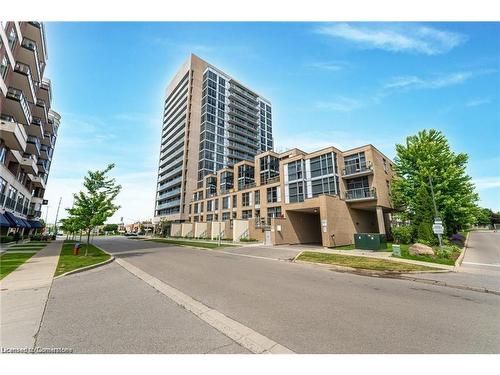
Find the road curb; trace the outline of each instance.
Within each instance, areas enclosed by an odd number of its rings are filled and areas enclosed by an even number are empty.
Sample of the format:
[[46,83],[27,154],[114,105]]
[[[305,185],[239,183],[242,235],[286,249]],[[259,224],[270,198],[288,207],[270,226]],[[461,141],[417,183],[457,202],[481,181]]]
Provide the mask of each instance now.
[[114,261],[116,257],[112,256],[111,257],[111,258],[99,263],[76,269],[76,270],[69,271],[58,276],[54,277],[54,279],[58,279],[67,276],[75,274],[89,270],[108,264]]
[[455,262],[454,269],[453,267],[453,272],[458,272],[458,270],[462,263],[465,256],[466,250],[467,252],[468,243],[470,235],[470,230],[468,233],[467,231],[466,241],[465,239],[464,247],[460,255]]
[[458,289],[484,293],[499,295],[500,297],[500,291],[488,289],[488,288],[477,287],[473,287],[465,285],[455,284],[450,284],[443,281],[428,279],[414,278],[407,276],[403,276],[397,277],[392,277],[392,278],[399,279],[427,284]]
[[103,266],[112,262],[115,260],[115,257],[111,254],[100,247],[94,244],[91,244],[94,246],[110,256],[111,258],[99,263],[87,266],[70,271],[67,272],[57,276],[52,279],[57,279],[62,278],[62,277],[71,275],[90,270],[98,267]]

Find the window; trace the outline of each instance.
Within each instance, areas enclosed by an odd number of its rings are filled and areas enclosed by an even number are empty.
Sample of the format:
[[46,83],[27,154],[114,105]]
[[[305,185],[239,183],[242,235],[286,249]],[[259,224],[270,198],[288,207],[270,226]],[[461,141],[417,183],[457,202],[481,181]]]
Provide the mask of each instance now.
[[364,151],[359,153],[355,154],[344,157],[345,170],[345,174],[350,174],[358,172],[366,168],[366,160]]
[[15,45],[17,38],[17,34],[14,26],[12,23],[11,29],[7,37],[9,46],[12,52]]
[[387,175],[388,171],[387,162],[385,158],[383,160],[384,171]]
[[220,200],[216,199],[215,200],[214,210],[217,211],[218,209],[219,201]]
[[303,202],[304,200],[304,189],[303,182],[297,182],[293,183],[290,183],[288,187],[289,191],[289,201],[290,203]]
[[230,214],[229,212],[226,212],[222,213],[222,220],[225,221],[229,220],[230,218]]
[[222,204],[222,208],[224,209],[228,209],[229,207],[229,196],[225,196],[227,197],[223,197]]
[[207,222],[212,221],[213,221],[213,214],[207,214],[206,219]]
[[256,205],[260,204],[260,190],[259,192],[258,190],[254,192],[255,199],[255,203]]
[[208,202],[207,200],[207,211],[209,212],[213,211],[213,200],[209,200]]
[[233,188],[233,173],[228,171],[221,173],[221,182],[220,180],[221,185],[220,188],[221,192],[223,192],[227,191],[232,188]]
[[254,167],[249,165],[244,164],[238,167],[238,189],[243,189],[247,187],[248,185],[252,185],[254,182]]
[[364,176],[359,178],[349,179],[347,182],[347,189],[349,190],[367,188],[369,187],[368,178],[368,176]]
[[333,163],[333,158],[332,153],[326,154],[310,159],[311,178],[319,177],[325,175],[334,174]]
[[279,206],[277,207],[269,207],[267,210],[267,217],[270,218],[274,218],[281,217],[281,207]]
[[0,145],[0,164],[4,164],[5,162],[7,151],[5,144],[1,141],[0,142],[2,142]]
[[303,178],[302,170],[303,172],[302,164],[302,160],[297,160],[299,161],[292,162],[288,164],[288,177],[289,181],[293,181],[298,180]]
[[319,195],[324,194],[337,195],[339,190],[338,181],[338,177],[329,177],[319,178],[311,181],[312,196],[315,197]]
[[242,194],[242,207],[246,207],[251,206],[250,197],[251,192],[247,192]]
[[237,206],[237,195],[233,195],[232,199],[233,207],[234,208],[238,207]]
[[272,188],[267,188],[267,202],[269,203],[273,203],[278,202],[278,198],[277,187],[270,187]]
[[242,219],[248,219],[252,218],[252,210],[246,210],[242,211]]
[[[260,167],[260,174],[261,184],[266,184],[270,178],[279,177],[279,159],[273,156],[269,155],[259,159]],[[264,139],[262,142],[265,143]]]
[[390,194],[391,196],[391,185],[389,180],[386,180],[386,184],[389,196]]
[[1,62],[0,63],[0,76],[5,79],[7,72],[8,72],[9,62],[6,55],[4,55]]

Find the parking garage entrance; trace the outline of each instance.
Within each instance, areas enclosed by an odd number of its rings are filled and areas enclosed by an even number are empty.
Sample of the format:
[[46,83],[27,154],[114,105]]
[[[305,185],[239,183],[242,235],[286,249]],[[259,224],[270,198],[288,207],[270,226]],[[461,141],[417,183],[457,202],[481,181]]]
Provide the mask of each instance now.
[[293,210],[286,210],[286,216],[290,223],[290,243],[311,244],[315,244],[322,245],[322,238],[320,214],[319,207],[317,208],[312,208]]

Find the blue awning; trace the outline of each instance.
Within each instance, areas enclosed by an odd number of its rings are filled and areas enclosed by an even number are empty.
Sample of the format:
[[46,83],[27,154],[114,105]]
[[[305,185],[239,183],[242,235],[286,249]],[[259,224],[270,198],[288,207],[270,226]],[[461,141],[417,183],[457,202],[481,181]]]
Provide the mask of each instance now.
[[32,228],[28,221],[29,220],[23,219],[21,219],[25,225],[25,228],[31,229]]
[[3,215],[5,214],[0,214],[0,227],[10,227],[11,225],[10,221]]
[[4,215],[11,224],[10,227],[24,228],[28,226],[23,222],[23,220],[9,212],[5,212]]
[[40,221],[28,220],[29,225],[30,223],[31,228],[37,228],[35,229],[41,228],[45,227],[44,226]]

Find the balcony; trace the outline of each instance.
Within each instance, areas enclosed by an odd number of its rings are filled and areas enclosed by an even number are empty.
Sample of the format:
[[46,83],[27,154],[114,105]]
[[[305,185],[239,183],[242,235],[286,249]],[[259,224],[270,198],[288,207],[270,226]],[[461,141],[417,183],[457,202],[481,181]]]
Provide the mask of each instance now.
[[33,106],[33,115],[41,119],[43,122],[47,123],[48,121],[48,112],[47,107],[45,101],[39,98],[36,102],[36,106]]
[[180,205],[180,199],[179,199],[160,204],[157,204],[156,210],[158,210],[175,207]]
[[36,137],[32,136],[28,136],[27,139],[27,143],[26,150],[27,152],[36,156],[40,156],[41,151],[41,147],[40,140]]
[[43,79],[38,89],[37,93],[37,97],[41,98],[43,100],[47,103],[51,103],[52,102],[51,81],[47,79]]
[[43,173],[48,173],[49,171],[49,164],[48,160],[43,160],[39,159],[37,163],[38,170]]
[[13,79],[11,84],[22,91],[27,95],[30,102],[36,102],[35,84],[34,84],[31,72],[30,66],[20,62],[16,62],[14,69]]
[[373,167],[371,162],[367,162],[369,163],[362,163],[358,165],[349,165],[344,168],[342,172],[342,177],[344,178],[348,178],[359,177],[372,174],[373,172]]
[[158,198],[156,199],[160,200],[178,195],[181,193],[181,189],[179,188],[177,189],[176,189],[158,194]]
[[42,138],[41,139],[41,144],[46,146],[49,147],[54,147],[54,139],[55,139],[49,132],[45,132]]
[[234,96],[240,99],[245,101],[251,105],[253,106],[257,106],[258,104],[256,97],[252,94],[246,91],[241,89],[233,83],[231,83],[229,89],[230,93],[229,97]]
[[249,147],[249,146],[238,143],[237,142],[229,141],[227,147],[232,149],[241,151],[256,155],[257,151],[256,145],[255,148]]
[[29,64],[32,73],[34,77],[34,80],[40,82],[41,79],[40,62],[37,49],[37,44],[34,40],[24,37],[21,44],[21,48],[18,48],[18,56],[19,60],[23,61]]
[[46,43],[44,27],[43,23],[38,21],[29,21],[23,31],[23,36],[27,37],[36,42],[37,46],[40,46],[41,56],[40,56],[44,62],[47,58],[46,53]]
[[2,139],[4,139],[6,146],[12,150],[16,150],[23,153],[26,149],[27,143],[27,135],[24,127],[16,122],[9,120],[13,120],[13,118],[8,116],[2,116],[2,118],[0,121],[0,132],[2,135]]
[[45,179],[39,176],[28,174],[28,176],[31,180],[33,184],[33,186],[38,187],[45,189]]
[[368,188],[359,188],[355,189],[347,190],[345,194],[345,199],[347,202],[360,201],[376,200],[377,199],[376,190],[375,188],[371,188],[367,187]]
[[38,138],[43,138],[44,136],[44,128],[43,121],[38,117],[33,116],[30,126],[26,127],[27,131],[27,134]]
[[20,162],[21,167],[26,173],[35,175],[39,173],[38,172],[37,161],[35,157],[30,155],[31,156],[23,156]]
[[5,106],[2,112],[13,117],[17,121],[23,124],[28,126],[31,122],[32,115],[27,101],[25,96],[21,90],[16,89],[9,86],[6,97]]
[[239,110],[245,113],[247,117],[251,119],[253,121],[257,121],[258,117],[256,108],[248,107],[235,100],[231,100],[228,106],[235,109]]

